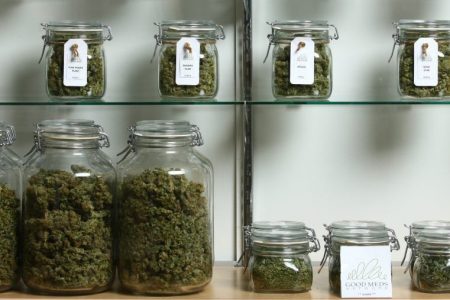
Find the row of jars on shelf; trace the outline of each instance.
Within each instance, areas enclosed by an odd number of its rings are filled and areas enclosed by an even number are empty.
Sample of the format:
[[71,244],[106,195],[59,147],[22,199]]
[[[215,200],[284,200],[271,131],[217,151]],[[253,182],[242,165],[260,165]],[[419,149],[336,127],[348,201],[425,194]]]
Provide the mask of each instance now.
[[[270,24],[273,32],[268,36],[269,42],[268,57],[271,45],[275,45],[273,52],[272,92],[276,99],[328,99],[332,91],[332,54],[329,46],[330,40],[339,38],[337,28],[322,21],[277,21]],[[157,24],[159,31],[155,36],[156,42],[154,57],[158,46],[160,46],[158,74],[160,96],[166,99],[213,99],[218,93],[218,52],[215,41],[225,38],[223,27],[210,21],[166,21]],[[44,24],[44,48],[48,46],[46,57],[47,91],[49,98],[70,99],[92,99],[104,97],[106,86],[105,57],[103,49],[103,41],[112,39],[111,27],[97,23],[56,22]],[[398,90],[401,96],[411,98],[436,98],[441,99],[450,97],[450,21],[402,20],[395,24],[394,45],[399,45],[398,58]]]
[[[246,235],[250,240],[251,252],[249,267],[252,288],[257,292],[281,293],[288,292],[304,292],[311,289],[313,282],[313,269],[308,253],[320,250],[320,244],[313,229],[307,227],[301,222],[258,222],[245,229]],[[406,237],[407,247],[402,266],[408,253],[408,249],[411,249],[410,259],[407,268],[410,274],[414,288],[423,292],[450,292],[450,221],[422,221],[413,223],[410,227],[410,235]],[[325,252],[321,262],[319,272],[328,261],[329,284],[332,291],[339,295],[341,291],[341,258],[340,254],[342,246],[390,246],[390,251],[399,250],[399,243],[394,231],[386,227],[384,223],[372,221],[346,221],[334,222],[326,227],[328,234],[324,236],[325,246]]]
[[46,120],[37,124],[34,134],[34,146],[22,161],[8,146],[15,140],[14,128],[3,123],[0,127],[0,290],[7,290],[14,287],[20,278],[31,291],[39,293],[70,295],[100,292],[110,288],[116,272],[116,261],[120,281],[123,288],[133,293],[180,294],[201,290],[211,280],[213,263],[212,220],[213,170],[210,161],[193,148],[202,145],[203,141],[198,127],[183,121],[139,121],[131,127],[127,146],[116,169],[101,147],[109,147],[109,139],[101,126],[90,120]]

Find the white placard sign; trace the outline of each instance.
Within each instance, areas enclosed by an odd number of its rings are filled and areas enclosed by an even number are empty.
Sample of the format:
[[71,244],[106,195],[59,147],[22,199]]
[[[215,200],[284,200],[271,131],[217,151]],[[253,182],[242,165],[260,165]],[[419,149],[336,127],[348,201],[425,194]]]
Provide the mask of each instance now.
[[342,246],[340,251],[341,269],[341,298],[392,298],[391,260],[390,246]]

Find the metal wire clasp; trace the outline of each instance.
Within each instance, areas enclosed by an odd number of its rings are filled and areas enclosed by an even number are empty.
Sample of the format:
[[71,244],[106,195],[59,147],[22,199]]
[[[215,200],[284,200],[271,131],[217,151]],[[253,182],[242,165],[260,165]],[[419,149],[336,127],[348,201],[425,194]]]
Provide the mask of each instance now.
[[196,125],[192,125],[191,128],[191,130],[193,138],[191,144],[191,146],[202,146],[204,143],[199,127]]
[[130,126],[128,130],[129,132],[129,137],[127,141],[127,145],[121,152],[117,154],[117,156],[121,156],[121,155],[125,154],[118,162],[118,164],[125,160],[129,155],[131,153],[135,151],[134,144],[135,136],[136,126]]
[[251,252],[251,236],[252,238],[251,229],[252,229],[251,225],[247,225],[242,227],[243,231],[244,248],[242,253],[238,260],[235,264],[235,267],[239,267],[243,266],[244,268],[244,272],[247,270],[248,266],[248,260],[244,260],[250,256]]
[[161,40],[162,32],[161,23],[157,22],[154,22],[153,24],[158,27],[158,33],[154,35],[156,42],[153,54],[151,59],[151,63],[153,63],[155,57],[157,52],[158,47],[162,45],[162,38]]
[[388,61],[388,63],[390,63],[393,57],[396,46],[400,44],[399,32],[399,28],[398,27],[399,23],[395,22],[393,23],[395,30],[396,28],[396,33],[393,34],[392,37],[394,41],[394,42],[391,53],[390,57]]
[[323,225],[329,232],[329,234],[327,235],[323,235],[324,241],[324,249],[325,249],[323,257],[320,263],[320,267],[318,271],[319,274],[325,265],[327,260],[330,255],[331,234],[329,227],[327,224],[323,224]]
[[269,43],[266,55],[263,61],[263,63],[265,63],[269,55],[270,51],[271,48],[274,43],[273,40],[274,34],[274,30],[273,26],[274,22],[270,22],[266,21],[266,24],[270,26],[271,26],[271,30],[272,30],[271,34],[268,34],[267,37],[269,41]]

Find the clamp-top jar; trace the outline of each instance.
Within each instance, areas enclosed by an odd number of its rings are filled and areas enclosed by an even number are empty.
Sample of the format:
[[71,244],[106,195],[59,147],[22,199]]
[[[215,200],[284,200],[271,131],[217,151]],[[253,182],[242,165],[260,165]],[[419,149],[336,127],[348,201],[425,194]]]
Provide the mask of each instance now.
[[399,45],[398,54],[398,90],[401,96],[409,98],[436,98],[440,99],[450,97],[450,21],[444,20],[401,20],[394,24],[396,32],[393,36],[395,45]]
[[114,192],[116,184],[116,175],[113,165],[100,148],[109,146],[108,138],[99,125],[82,125],[77,122],[64,121],[52,126],[52,122],[40,122],[46,126],[37,127],[35,134],[35,143],[36,153],[32,154],[24,169],[25,197],[23,216],[23,279],[28,288],[41,293],[68,295],[93,293],[103,291],[109,288],[114,278],[113,244]]
[[436,230],[423,230],[416,234],[416,235],[411,242],[414,250],[415,260],[412,272],[412,276],[414,287],[419,290],[425,292],[430,292],[434,293],[441,292],[450,292],[450,229],[438,229]]
[[415,259],[417,254],[415,253],[416,243],[415,239],[423,231],[427,232],[431,232],[434,230],[450,230],[450,221],[438,220],[426,220],[422,221],[413,222],[410,226],[404,225],[410,229],[410,234],[404,237],[407,245],[403,259],[401,265],[403,265],[406,259],[407,255],[409,249],[411,249],[411,253],[410,257],[405,273],[408,269],[412,278]]
[[[46,57],[46,88],[48,96],[51,98],[67,100],[74,99],[99,99],[104,96],[106,89],[106,79],[105,56],[103,46],[103,41],[112,39],[111,29],[109,26],[98,23],[82,22],[52,22],[42,24],[45,33],[43,36],[44,44],[44,48],[48,46]],[[44,54],[44,49],[43,49],[41,60]]]
[[258,222],[252,224],[250,231],[251,237],[251,257],[249,261],[252,286],[255,292],[265,292],[269,293],[286,292],[304,292],[310,290],[313,282],[313,274],[311,261],[308,253],[320,250],[320,244],[315,235],[315,231],[307,227],[301,222]]
[[128,291],[140,294],[182,294],[200,291],[209,283],[212,277],[213,259],[213,172],[211,163],[193,148],[204,144],[198,127],[184,121],[140,121],[130,128],[127,152],[117,167],[121,178],[121,198],[119,204],[119,260],[118,273],[121,284]]
[[[330,25],[325,21],[277,21],[272,23],[268,23],[272,28],[272,33],[268,35],[270,42],[266,57],[268,57],[271,45],[275,45],[273,52],[273,61],[272,86],[273,96],[278,99],[327,99],[331,95],[332,89],[332,54],[329,45],[330,40],[339,38],[337,29],[334,25]],[[329,28],[334,28],[334,33],[332,36]]]
[[154,56],[156,55],[156,46],[161,46],[159,57],[159,88],[160,96],[164,98],[181,99],[189,98],[194,99],[212,99],[217,95],[218,89],[218,68],[218,53],[216,45],[216,40],[221,40],[225,38],[223,27],[211,21],[165,21],[160,23],[156,23],[160,32],[155,35],[156,43]]
[[0,230],[0,255],[1,259],[0,278],[0,291],[8,290],[14,287],[18,280],[18,234],[20,210],[20,197],[21,193],[20,188],[21,181],[20,170],[20,166],[18,162],[18,156],[8,147],[15,142],[15,131],[13,127],[4,123],[0,123]]
[[327,236],[324,236],[325,242],[325,250],[324,257],[321,263],[322,268],[325,264],[327,259],[329,258],[329,280],[330,288],[336,293],[340,293],[341,287],[341,271],[340,254],[341,246],[390,246],[391,251],[400,249],[399,243],[393,230],[386,227],[384,223],[372,221],[346,221],[340,221],[334,222],[329,226],[325,226],[329,233]]

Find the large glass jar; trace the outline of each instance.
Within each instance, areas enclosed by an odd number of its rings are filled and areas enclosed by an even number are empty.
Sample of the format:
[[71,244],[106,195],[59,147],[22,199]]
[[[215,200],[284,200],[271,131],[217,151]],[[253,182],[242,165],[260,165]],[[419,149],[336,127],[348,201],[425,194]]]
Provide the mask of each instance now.
[[394,34],[395,44],[399,44],[398,55],[398,90],[401,96],[408,98],[446,98],[450,97],[450,21],[408,20],[401,20],[397,23],[394,23],[396,34]]
[[1,260],[0,267],[0,292],[13,288],[18,280],[18,235],[20,211],[20,183],[21,179],[20,174],[20,167],[17,155],[7,147],[15,141],[15,132],[13,127],[4,123],[0,123],[0,256]]
[[[273,62],[272,85],[273,96],[277,99],[327,99],[331,95],[332,89],[332,54],[329,45],[330,40],[339,38],[336,27],[324,21],[277,21],[269,24],[272,28],[272,33],[268,37],[270,42],[269,47],[274,44],[273,57]],[[330,26],[335,30],[334,34],[330,36]]]
[[450,229],[435,229],[433,230],[423,230],[415,236],[413,243],[414,245],[415,262],[412,272],[412,276],[414,287],[420,291],[433,293],[450,292]]
[[211,281],[213,268],[213,214],[212,210],[213,200],[213,171],[211,163],[193,148],[203,144],[199,128],[185,121],[141,121],[130,128],[129,148],[125,158],[118,165],[120,177],[121,198],[119,204],[119,260],[118,271],[120,282],[125,289],[133,293],[144,294],[182,294],[200,291]]
[[251,230],[251,247],[250,270],[252,286],[255,292],[278,293],[283,293],[304,292],[310,290],[313,282],[313,273],[311,261],[308,253],[320,250],[320,244],[315,235],[314,231],[301,222],[257,222],[252,225]]
[[225,38],[223,27],[210,21],[165,21],[157,25],[159,28],[159,33],[155,35],[157,46],[161,46],[159,57],[159,88],[160,96],[164,98],[183,99],[187,98],[196,99],[212,99],[217,95],[218,89],[218,53],[216,45],[216,40]]
[[408,265],[407,266],[407,270],[409,270],[410,275],[412,278],[412,273],[414,266],[416,254],[415,253],[415,237],[423,231],[436,230],[443,229],[450,230],[450,221],[438,220],[426,220],[424,221],[420,221],[414,222],[409,226],[410,232],[409,236],[405,236],[405,240],[407,245],[403,259],[401,265],[403,265],[406,259],[409,249],[411,249],[411,253]]
[[105,93],[106,87],[106,80],[105,57],[103,46],[103,41],[112,39],[111,31],[110,27],[99,23],[79,22],[52,22],[42,24],[45,33],[43,37],[44,41],[44,47],[48,46],[46,57],[46,88],[48,96],[55,99],[101,99]]
[[325,250],[324,258],[321,263],[322,268],[325,264],[328,257],[329,259],[329,284],[332,291],[339,294],[341,290],[341,271],[340,250],[341,246],[385,246],[389,245],[391,250],[398,250],[400,247],[394,231],[385,227],[384,223],[372,221],[350,221],[346,220],[334,222],[329,226],[326,227],[329,233],[325,238]]
[[93,293],[103,291],[109,288],[114,278],[113,244],[114,193],[116,186],[116,174],[113,166],[101,149],[109,146],[109,140],[100,126],[82,125],[69,121],[54,125],[48,121],[39,123],[47,125],[37,127],[35,134],[36,151],[25,165],[24,176],[25,201],[23,207],[23,281],[28,288],[39,293],[68,295]]

